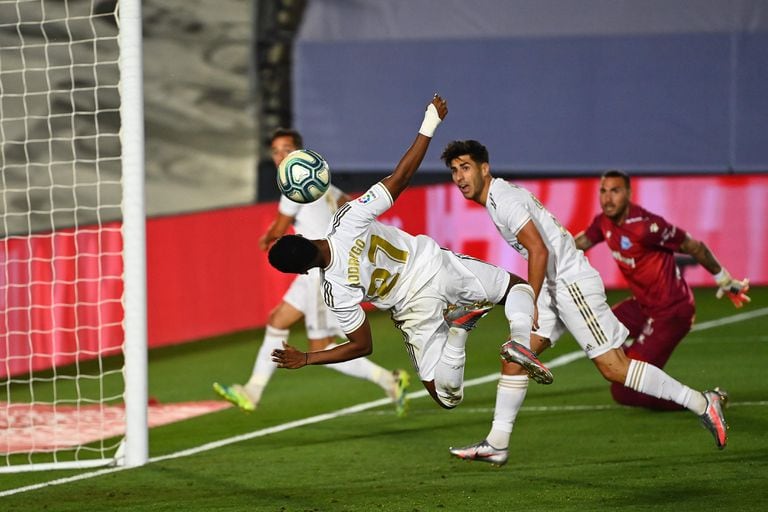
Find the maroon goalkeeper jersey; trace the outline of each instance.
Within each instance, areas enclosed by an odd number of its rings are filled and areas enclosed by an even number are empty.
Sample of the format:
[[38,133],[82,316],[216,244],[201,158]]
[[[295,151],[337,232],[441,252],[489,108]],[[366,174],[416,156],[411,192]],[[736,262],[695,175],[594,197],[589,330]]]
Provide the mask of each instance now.
[[603,214],[598,214],[584,234],[594,244],[605,241],[638,302],[650,313],[660,313],[662,317],[664,311],[684,303],[693,303],[693,295],[690,288],[681,275],[674,259],[674,253],[679,251],[681,245],[686,237],[686,232],[669,223],[663,218],[650,212],[635,204],[630,203],[627,216],[622,225],[616,225]]

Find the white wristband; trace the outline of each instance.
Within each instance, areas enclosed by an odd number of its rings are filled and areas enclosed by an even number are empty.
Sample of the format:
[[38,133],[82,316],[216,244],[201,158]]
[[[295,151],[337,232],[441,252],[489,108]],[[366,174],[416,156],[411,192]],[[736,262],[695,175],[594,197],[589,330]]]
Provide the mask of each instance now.
[[721,271],[713,276],[714,279],[717,284],[721,284],[721,282],[730,278],[730,276],[727,270],[723,267],[721,267]]
[[433,137],[435,131],[441,120],[434,105],[435,104],[430,103],[427,108],[424,117],[423,121],[419,130],[419,133],[428,137]]

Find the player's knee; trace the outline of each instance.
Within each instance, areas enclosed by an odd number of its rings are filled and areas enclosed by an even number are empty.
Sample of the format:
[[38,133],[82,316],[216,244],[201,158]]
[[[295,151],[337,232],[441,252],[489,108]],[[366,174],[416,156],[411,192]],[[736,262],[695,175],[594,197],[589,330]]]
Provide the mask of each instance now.
[[512,285],[509,292],[522,293],[528,295],[532,300],[536,297],[533,289],[531,285],[526,282],[523,282]]
[[278,306],[271,310],[268,316],[267,324],[276,328],[286,328],[283,326],[281,321],[280,306]]
[[270,311],[268,318],[268,325],[278,329],[289,329],[294,322],[294,319],[285,305],[284,301]]
[[[530,317],[532,317],[534,310],[534,292],[530,285],[521,283],[511,287],[507,294],[504,304],[505,313],[509,321],[513,322],[513,315],[520,314]],[[532,318],[523,321],[528,323],[532,322]]]

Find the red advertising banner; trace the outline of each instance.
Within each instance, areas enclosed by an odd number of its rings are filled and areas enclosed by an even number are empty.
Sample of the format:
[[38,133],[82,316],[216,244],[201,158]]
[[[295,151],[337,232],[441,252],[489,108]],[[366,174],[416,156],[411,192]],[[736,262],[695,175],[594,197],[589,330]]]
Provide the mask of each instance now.
[[119,353],[123,342],[123,310],[122,305],[123,287],[122,240],[118,224],[109,224],[99,229],[92,227],[24,237],[13,237],[0,241],[0,261],[3,265],[0,278],[0,378],[67,364],[83,359],[90,359],[98,355]]
[[147,264],[148,326],[150,347],[189,341],[265,325],[269,312],[279,301],[292,280],[292,276],[279,273],[269,265],[266,254],[258,248],[258,241],[276,216],[277,204],[265,204],[155,219],[150,220],[147,225]]

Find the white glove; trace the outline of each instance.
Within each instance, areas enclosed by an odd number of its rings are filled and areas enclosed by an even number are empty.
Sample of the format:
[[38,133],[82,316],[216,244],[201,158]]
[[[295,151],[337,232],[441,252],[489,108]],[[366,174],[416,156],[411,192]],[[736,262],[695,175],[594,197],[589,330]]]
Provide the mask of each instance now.
[[733,279],[726,269],[722,268],[720,272],[713,277],[718,285],[716,296],[719,299],[726,295],[730,298],[736,308],[740,308],[743,304],[751,301],[750,297],[746,295],[749,289],[749,281],[746,277],[741,281]]
[[419,133],[428,137],[432,138],[437,127],[441,121],[434,103],[430,103],[427,107],[423,121],[419,130]]

